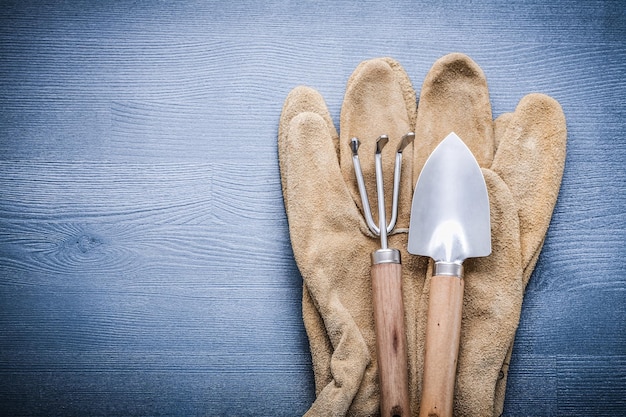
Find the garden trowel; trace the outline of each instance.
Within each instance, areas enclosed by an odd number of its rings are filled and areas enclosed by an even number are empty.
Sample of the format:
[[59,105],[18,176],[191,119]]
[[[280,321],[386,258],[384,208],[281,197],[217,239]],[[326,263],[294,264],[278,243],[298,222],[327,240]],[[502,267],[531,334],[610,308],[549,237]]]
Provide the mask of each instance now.
[[485,181],[477,162],[469,149],[455,133],[450,133],[436,148],[425,163],[415,188],[412,205],[408,244],[408,253],[434,258],[434,266],[430,287],[426,334],[423,381],[419,417],[437,416],[441,417],[452,416],[456,368],[460,337],[463,297],[463,261],[468,258],[488,256],[491,252],[491,239],[489,201]]

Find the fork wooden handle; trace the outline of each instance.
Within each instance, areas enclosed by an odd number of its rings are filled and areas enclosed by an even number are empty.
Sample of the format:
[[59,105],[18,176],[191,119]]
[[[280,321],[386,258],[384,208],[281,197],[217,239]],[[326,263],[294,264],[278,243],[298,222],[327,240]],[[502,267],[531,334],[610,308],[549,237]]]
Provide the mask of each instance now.
[[401,283],[401,265],[397,263],[374,264],[371,271],[377,354],[380,388],[380,415],[386,417],[410,417],[408,381],[407,351]]
[[433,276],[431,280],[426,332],[423,382],[419,417],[451,417],[453,413],[453,405],[455,381],[460,338],[464,284],[463,279],[455,276]]

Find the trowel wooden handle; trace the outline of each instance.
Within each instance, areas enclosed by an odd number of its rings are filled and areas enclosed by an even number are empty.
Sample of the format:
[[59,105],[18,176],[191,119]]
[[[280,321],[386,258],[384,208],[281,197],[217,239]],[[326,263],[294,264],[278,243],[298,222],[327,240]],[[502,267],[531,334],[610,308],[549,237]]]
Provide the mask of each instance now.
[[401,265],[396,263],[373,264],[371,273],[372,279],[373,302],[380,387],[380,415],[386,417],[410,417],[408,381],[407,350],[401,284]]
[[424,367],[421,403],[419,417],[451,417],[453,413],[453,405],[456,369],[460,338],[464,284],[463,279],[455,276],[433,276],[431,280],[426,332]]

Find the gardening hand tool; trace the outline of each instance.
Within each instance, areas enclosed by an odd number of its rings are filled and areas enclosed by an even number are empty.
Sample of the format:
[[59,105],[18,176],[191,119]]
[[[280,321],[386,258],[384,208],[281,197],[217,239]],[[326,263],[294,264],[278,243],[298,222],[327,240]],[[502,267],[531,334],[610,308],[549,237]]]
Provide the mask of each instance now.
[[380,415],[392,417],[408,417],[410,413],[408,383],[408,373],[407,354],[402,293],[401,257],[399,250],[388,248],[387,234],[393,231],[397,220],[398,202],[402,163],[402,153],[405,147],[413,141],[415,133],[409,132],[403,136],[396,152],[393,187],[392,217],[387,225],[384,195],[382,155],[383,148],[390,139],[385,135],[381,135],[376,142],[375,163],[376,192],[378,204],[379,227],[374,224],[358,155],[359,142],[358,138],[352,138],[353,165],[366,221],[371,232],[380,237],[381,247],[372,253],[372,266],[371,273],[377,358],[379,370],[380,394]]
[[472,257],[483,257],[491,254],[491,240],[489,202],[486,185],[479,166],[469,149],[455,133],[450,133],[437,147],[426,162],[417,182],[413,199],[409,232],[408,253],[432,257],[435,262],[430,287],[425,346],[424,373],[419,417],[452,417],[455,378],[460,337],[463,299],[463,260]]

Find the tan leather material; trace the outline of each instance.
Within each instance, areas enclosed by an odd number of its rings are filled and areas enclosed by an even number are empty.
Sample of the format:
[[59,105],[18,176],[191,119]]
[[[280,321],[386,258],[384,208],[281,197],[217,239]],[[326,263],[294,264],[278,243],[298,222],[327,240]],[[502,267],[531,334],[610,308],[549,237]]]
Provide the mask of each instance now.
[[374,142],[383,133],[391,138],[383,153],[386,202],[390,212],[394,157],[398,141],[407,131],[415,130],[416,140],[404,153],[399,213],[397,230],[389,238],[389,246],[401,250],[403,296],[408,349],[409,385],[413,416],[418,414],[423,362],[423,347],[431,268],[429,259],[406,253],[407,233],[413,188],[427,156],[450,131],[456,132],[468,145],[481,165],[490,197],[493,254],[488,257],[465,261],[465,288],[461,337],[455,394],[455,416],[498,416],[502,411],[509,361],[521,309],[523,292],[540,252],[558,194],[565,158],[566,131],[564,115],[557,101],[539,93],[525,96],[513,113],[506,113],[493,122],[486,77],[481,68],[466,55],[454,53],[437,60],[423,82],[417,110],[414,90],[401,64],[388,57],[361,62],[348,81],[337,132],[322,97],[310,87],[297,87],[287,96],[279,123],[278,146],[283,193],[294,255],[303,278],[303,318],[310,344],[317,395],[307,416],[378,415],[378,385],[370,274],[370,254],[381,245],[366,226],[354,175],[350,140],[357,136],[362,144],[359,153],[374,217],[377,221],[374,173]]

